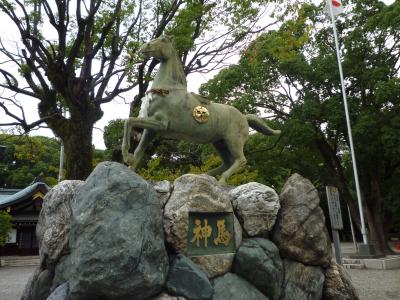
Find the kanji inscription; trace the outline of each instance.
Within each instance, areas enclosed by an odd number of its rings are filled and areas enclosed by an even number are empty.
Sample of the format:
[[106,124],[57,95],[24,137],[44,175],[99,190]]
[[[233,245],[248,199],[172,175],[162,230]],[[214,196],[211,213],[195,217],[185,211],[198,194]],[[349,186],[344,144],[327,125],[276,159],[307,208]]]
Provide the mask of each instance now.
[[343,224],[341,210],[340,202],[339,197],[339,193],[337,188],[332,186],[326,186],[326,190],[328,203],[329,212],[331,224],[332,229],[337,230],[342,230],[343,228]]
[[187,248],[189,256],[196,256],[229,253],[235,253],[234,232],[234,226],[233,213],[207,213],[189,212],[188,244]]

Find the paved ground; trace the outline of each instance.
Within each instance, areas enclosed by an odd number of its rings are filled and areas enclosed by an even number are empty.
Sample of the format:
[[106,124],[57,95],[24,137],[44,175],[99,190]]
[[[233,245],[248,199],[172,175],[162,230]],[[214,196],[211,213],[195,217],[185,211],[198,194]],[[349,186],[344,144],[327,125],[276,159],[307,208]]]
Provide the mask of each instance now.
[[[385,300],[400,299],[400,269],[391,270],[353,269],[347,269],[347,271],[350,275],[354,284],[358,291],[361,300]],[[353,243],[341,243],[341,247],[342,257],[345,257],[356,252],[356,249]]]
[[[348,270],[359,293],[361,300],[389,300],[400,299],[400,269],[394,270],[361,270],[352,269]],[[36,267],[0,267],[0,300],[19,300],[25,285],[35,268]]]
[[34,271],[36,267],[34,266],[28,266],[24,267],[0,267],[0,300],[19,300],[22,293],[26,283],[31,275]]
[[360,269],[362,270],[354,269],[349,269],[347,270],[350,275],[352,279],[353,283],[357,289],[361,300],[396,300],[400,299],[400,269],[390,270],[382,270]]

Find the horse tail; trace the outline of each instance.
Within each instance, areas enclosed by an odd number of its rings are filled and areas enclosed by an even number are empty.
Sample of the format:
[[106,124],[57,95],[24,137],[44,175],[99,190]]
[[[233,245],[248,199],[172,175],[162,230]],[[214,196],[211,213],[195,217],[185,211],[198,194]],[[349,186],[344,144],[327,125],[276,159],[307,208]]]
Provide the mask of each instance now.
[[261,119],[257,116],[253,114],[247,114],[246,116],[245,114],[248,123],[250,127],[259,132],[265,135],[278,135],[282,132],[280,130],[276,130],[272,129]]

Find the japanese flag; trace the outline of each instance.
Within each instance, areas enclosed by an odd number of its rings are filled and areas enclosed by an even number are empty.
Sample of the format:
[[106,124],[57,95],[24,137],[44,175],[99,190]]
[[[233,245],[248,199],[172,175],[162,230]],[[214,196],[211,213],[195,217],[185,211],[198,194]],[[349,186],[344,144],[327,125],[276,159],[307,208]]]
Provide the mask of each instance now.
[[330,15],[330,6],[332,6],[333,15],[335,16],[342,13],[344,10],[342,3],[342,0],[327,0],[327,3],[326,8],[325,8],[329,15]]

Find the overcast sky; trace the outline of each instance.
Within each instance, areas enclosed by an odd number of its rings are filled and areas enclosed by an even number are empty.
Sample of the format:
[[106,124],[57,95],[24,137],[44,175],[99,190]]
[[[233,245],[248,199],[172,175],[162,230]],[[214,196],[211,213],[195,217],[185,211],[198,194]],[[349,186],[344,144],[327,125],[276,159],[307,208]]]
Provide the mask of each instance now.
[[[103,138],[103,128],[107,125],[109,121],[119,118],[127,118],[129,114],[129,104],[132,100],[135,94],[135,89],[129,93],[124,95],[126,103],[121,99],[116,99],[109,103],[104,104],[101,106],[104,113],[103,118],[94,125],[93,134],[93,143],[97,149],[105,149]],[[188,90],[191,92],[197,92],[200,85],[213,77],[216,72],[209,74],[190,74],[188,77]],[[0,20],[0,34],[2,39],[15,40],[18,35],[17,31],[9,25],[9,21],[2,17]],[[30,99],[29,104],[25,103],[25,113],[29,121],[33,121],[38,119],[37,108],[37,102],[31,101]],[[39,135],[54,136],[51,130],[47,129],[39,129],[31,133],[35,135]],[[0,120],[2,121],[7,118],[2,110],[0,108]],[[395,0],[383,0],[387,4],[393,3]],[[320,2],[320,0],[315,2]]]

